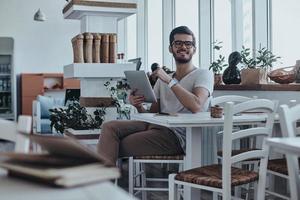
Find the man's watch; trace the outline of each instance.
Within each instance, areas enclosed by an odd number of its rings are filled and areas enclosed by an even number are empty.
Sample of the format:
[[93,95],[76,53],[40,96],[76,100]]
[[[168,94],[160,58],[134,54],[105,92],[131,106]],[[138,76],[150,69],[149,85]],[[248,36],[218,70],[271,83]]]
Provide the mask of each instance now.
[[170,82],[168,83],[168,87],[171,88],[178,83],[178,80],[176,78],[172,78]]

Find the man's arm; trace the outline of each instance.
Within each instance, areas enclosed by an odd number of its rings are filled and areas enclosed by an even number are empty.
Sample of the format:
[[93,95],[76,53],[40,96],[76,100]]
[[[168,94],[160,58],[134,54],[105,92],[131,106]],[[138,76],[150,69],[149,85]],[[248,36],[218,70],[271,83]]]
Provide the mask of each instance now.
[[179,84],[173,85],[171,89],[174,93],[183,106],[189,110],[194,113],[202,111],[202,109],[209,96],[209,93],[207,89],[200,87],[198,87],[194,88],[192,92],[190,92],[184,88],[178,83]]
[[145,99],[144,96],[138,96],[131,94],[130,94],[129,98],[129,102],[134,106],[136,107],[139,113],[144,113],[148,112],[153,113],[157,113],[159,110],[159,99],[156,103],[152,103],[152,104],[149,111],[146,110],[143,106],[144,105],[142,105]]

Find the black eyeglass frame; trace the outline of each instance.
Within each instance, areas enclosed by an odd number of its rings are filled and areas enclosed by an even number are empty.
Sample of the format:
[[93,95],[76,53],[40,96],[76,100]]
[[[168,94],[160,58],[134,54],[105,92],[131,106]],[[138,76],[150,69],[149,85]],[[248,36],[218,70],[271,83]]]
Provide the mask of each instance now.
[[194,41],[185,41],[177,40],[172,42],[172,47],[173,45],[177,48],[179,48],[183,46],[184,44],[186,48],[189,49],[193,47],[195,47],[195,45]]

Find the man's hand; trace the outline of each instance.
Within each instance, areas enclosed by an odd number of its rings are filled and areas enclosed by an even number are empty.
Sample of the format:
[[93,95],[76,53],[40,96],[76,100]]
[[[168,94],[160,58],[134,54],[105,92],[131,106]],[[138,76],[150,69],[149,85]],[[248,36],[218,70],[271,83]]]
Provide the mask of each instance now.
[[172,78],[161,68],[159,68],[155,70],[152,74],[154,76],[160,79],[167,84],[171,81]]
[[142,107],[142,103],[145,101],[145,97],[140,95],[135,95],[135,94],[137,90],[134,90],[130,93],[129,98],[129,102],[138,109]]

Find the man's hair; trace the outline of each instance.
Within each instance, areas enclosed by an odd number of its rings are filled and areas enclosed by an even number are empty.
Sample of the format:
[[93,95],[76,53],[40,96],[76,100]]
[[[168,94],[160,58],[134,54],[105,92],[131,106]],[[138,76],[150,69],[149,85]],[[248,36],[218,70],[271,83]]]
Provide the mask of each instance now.
[[173,42],[175,38],[174,39],[175,34],[184,34],[191,35],[193,39],[194,46],[196,46],[196,43],[194,33],[186,26],[181,26],[174,28],[171,32],[169,38],[170,45],[172,45]]

